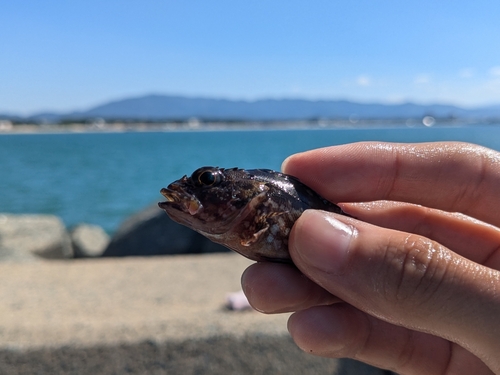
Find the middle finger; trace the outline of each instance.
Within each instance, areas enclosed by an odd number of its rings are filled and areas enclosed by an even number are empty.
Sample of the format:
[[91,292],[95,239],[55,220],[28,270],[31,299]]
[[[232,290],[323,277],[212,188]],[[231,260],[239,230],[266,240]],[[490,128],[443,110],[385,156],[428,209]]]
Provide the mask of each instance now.
[[462,214],[448,212],[407,203],[388,201],[376,201],[363,203],[341,204],[348,213],[362,221],[379,226],[405,232],[417,234],[428,238],[477,263],[496,269],[500,269],[500,229],[494,226]]

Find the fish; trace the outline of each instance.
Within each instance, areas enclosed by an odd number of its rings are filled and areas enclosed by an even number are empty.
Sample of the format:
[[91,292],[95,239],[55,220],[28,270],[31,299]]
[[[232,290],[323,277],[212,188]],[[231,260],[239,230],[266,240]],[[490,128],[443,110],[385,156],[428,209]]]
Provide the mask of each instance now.
[[257,169],[223,168],[207,166],[196,169],[189,177],[185,175],[159,191],[167,200],[158,203],[159,207],[165,211],[173,221],[191,228],[214,242],[218,243],[254,261],[270,261],[288,263],[293,263],[288,250],[289,235],[294,223],[306,209],[318,209],[348,216],[339,206],[322,197],[295,177],[269,169]]

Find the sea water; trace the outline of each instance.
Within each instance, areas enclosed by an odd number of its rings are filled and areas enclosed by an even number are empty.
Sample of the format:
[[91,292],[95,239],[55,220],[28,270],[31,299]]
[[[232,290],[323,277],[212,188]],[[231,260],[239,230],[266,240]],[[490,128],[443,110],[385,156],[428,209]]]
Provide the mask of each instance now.
[[500,150],[500,126],[478,126],[461,127],[350,129],[259,130],[237,131],[188,131],[108,133],[16,134],[0,136],[0,212],[55,214],[62,218],[68,227],[84,222],[100,225],[111,234],[126,217],[139,210],[162,199],[159,190],[166,185],[201,166],[280,169],[281,162],[291,154],[315,148],[360,141],[414,142],[455,140],[475,143]]

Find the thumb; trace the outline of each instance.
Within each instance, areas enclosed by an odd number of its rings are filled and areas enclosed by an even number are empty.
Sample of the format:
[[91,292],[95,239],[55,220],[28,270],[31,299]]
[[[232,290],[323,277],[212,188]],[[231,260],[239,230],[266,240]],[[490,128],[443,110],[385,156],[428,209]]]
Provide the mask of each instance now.
[[320,211],[307,210],[297,221],[291,233],[289,249],[295,264],[309,278],[333,294],[361,310],[394,324],[440,336],[460,344],[484,359],[486,349],[492,356],[499,351],[498,345],[500,305],[497,293],[500,288],[499,272],[469,261],[436,242],[418,235],[378,227],[339,215]]

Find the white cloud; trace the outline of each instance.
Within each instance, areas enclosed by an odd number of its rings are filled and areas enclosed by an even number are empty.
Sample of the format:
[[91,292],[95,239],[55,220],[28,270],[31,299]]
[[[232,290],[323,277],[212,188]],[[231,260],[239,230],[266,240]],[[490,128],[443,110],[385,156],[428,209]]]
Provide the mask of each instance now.
[[362,86],[370,86],[372,82],[370,77],[369,77],[365,75],[361,75],[357,77],[356,80],[357,85]]
[[301,94],[303,90],[302,90],[300,86],[296,85],[292,85],[290,88],[290,92],[295,95],[296,94]]
[[414,83],[417,84],[421,85],[430,83],[431,81],[431,79],[430,75],[426,74],[420,74],[414,78]]
[[495,77],[500,77],[500,66],[495,66],[491,68],[490,69],[489,71],[490,75],[491,75]]
[[386,103],[391,104],[402,104],[408,101],[407,97],[403,95],[399,94],[388,94],[383,101]]
[[475,70],[472,68],[464,68],[460,70],[458,74],[459,74],[459,77],[464,78],[472,78],[475,74]]

